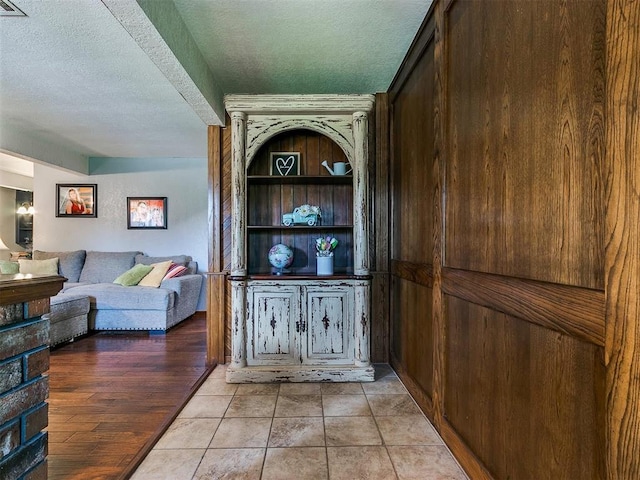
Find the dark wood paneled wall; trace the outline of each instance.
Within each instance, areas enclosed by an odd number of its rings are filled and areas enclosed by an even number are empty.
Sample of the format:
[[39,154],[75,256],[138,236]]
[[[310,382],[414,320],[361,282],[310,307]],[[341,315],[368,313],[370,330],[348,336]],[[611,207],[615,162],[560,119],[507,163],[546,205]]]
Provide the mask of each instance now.
[[486,2],[453,1],[444,15],[446,51],[447,173],[445,187],[447,197],[445,241],[446,266],[600,289],[604,288],[602,230],[603,212],[601,171],[604,149],[604,112],[605,4],[602,0],[593,1]]
[[226,321],[230,314],[230,289],[227,284],[230,265],[230,222],[231,208],[230,204],[231,180],[231,129],[217,126],[209,126],[208,138],[209,224],[209,260],[207,279],[208,296],[207,309],[207,359],[209,363],[215,362],[228,363],[230,355],[230,331]]
[[439,215],[441,184],[435,151],[436,118],[433,114],[436,107],[434,93],[436,80],[434,58],[435,48],[434,23],[432,15],[423,27],[396,79],[395,86],[389,93],[391,129],[391,168],[390,209],[391,239],[390,249],[391,277],[391,360],[421,407],[431,418],[435,420],[434,380],[438,379],[435,361],[435,343],[439,335],[438,318],[433,308],[437,300],[434,289],[435,278],[434,259],[441,244],[439,237],[441,233]]
[[[605,264],[608,161],[606,152],[607,10],[607,0],[572,1],[500,2],[445,0],[435,2],[388,92],[391,137],[390,156],[391,292],[391,360],[416,399],[472,478],[556,479],[613,477],[607,468],[605,342],[606,271]],[[639,431],[635,441],[619,438],[631,450],[640,437]],[[637,214],[632,223],[638,236]]]
[[606,406],[607,432],[607,479],[640,479],[640,362],[638,357],[640,340],[640,116],[638,106],[640,102],[640,3],[632,0],[611,1],[607,1],[607,53],[606,112],[607,138],[606,142],[607,164],[605,241],[606,317],[605,357],[607,364]]
[[375,122],[372,133],[373,139],[371,151],[373,155],[369,170],[370,190],[370,205],[371,209],[369,231],[369,251],[372,258],[370,270],[372,275],[371,310],[371,358],[373,362],[389,363],[389,303],[390,281],[389,249],[390,241],[389,205],[390,191],[389,152],[390,142],[388,96],[386,93],[377,93],[376,98]]

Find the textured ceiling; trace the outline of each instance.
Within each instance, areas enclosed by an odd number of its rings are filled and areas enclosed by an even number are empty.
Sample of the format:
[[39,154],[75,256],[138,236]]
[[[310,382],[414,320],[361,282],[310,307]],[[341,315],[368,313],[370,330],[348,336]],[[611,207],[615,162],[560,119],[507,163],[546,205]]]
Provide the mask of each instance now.
[[4,140],[4,130],[19,130],[43,143],[56,143],[87,156],[141,157],[158,156],[201,156],[206,149],[206,127],[171,84],[102,3],[95,0],[15,0],[15,4],[29,16],[0,18],[0,125],[3,131],[0,136]]
[[282,0],[275,1],[253,0],[174,0],[180,14],[225,93],[373,93],[386,91],[426,13],[430,2],[423,0]]
[[223,117],[222,95],[226,93],[376,93],[387,89],[429,7],[430,0],[27,0],[13,0],[27,17],[0,17],[0,150],[64,166],[55,156],[66,152],[84,157],[206,157],[206,124]]

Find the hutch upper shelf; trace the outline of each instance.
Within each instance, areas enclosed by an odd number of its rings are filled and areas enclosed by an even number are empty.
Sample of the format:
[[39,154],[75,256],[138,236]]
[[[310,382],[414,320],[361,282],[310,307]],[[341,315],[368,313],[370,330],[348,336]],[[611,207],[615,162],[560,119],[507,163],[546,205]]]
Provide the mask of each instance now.
[[311,185],[315,184],[319,185],[328,184],[338,184],[351,185],[353,180],[351,175],[334,176],[330,175],[310,175],[288,176],[264,175],[248,175],[246,181],[250,184],[298,184],[303,185],[307,184]]

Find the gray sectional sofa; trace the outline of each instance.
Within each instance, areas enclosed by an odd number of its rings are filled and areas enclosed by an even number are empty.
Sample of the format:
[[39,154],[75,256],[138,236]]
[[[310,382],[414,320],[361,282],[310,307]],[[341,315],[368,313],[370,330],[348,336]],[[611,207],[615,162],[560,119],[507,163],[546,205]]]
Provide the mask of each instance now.
[[[195,313],[203,281],[203,276],[197,273],[197,264],[187,255],[160,257],[150,257],[140,252],[101,252],[80,250],[67,252],[48,252],[36,250],[32,253],[35,261],[58,257],[58,273],[67,278],[62,291],[51,299],[51,313],[52,335],[54,331],[54,325],[64,319],[68,328],[58,327],[63,333],[52,339],[52,345],[70,335],[69,328],[76,332],[78,327],[71,327],[72,319],[77,326],[83,323],[77,317],[82,315],[81,301],[75,299],[88,298],[89,307],[88,318],[88,330],[136,330],[165,331]],[[124,286],[112,283],[116,278],[137,264],[149,264],[170,260],[187,268],[187,273],[181,276],[163,280],[159,287],[135,286]]]
[[50,303],[50,311],[49,315],[50,323],[50,345],[55,346],[64,342],[74,340],[75,338],[88,333],[88,317],[90,309],[90,300],[88,296],[69,293],[64,295],[59,294],[51,298]]

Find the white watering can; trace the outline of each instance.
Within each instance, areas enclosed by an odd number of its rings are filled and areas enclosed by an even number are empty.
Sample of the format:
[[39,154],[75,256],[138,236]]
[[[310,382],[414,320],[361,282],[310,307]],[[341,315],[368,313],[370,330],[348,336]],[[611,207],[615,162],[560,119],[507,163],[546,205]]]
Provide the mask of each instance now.
[[347,172],[347,162],[334,162],[333,169],[329,166],[326,160],[320,163],[329,171],[331,175],[345,175],[350,174],[352,170],[350,167]]

